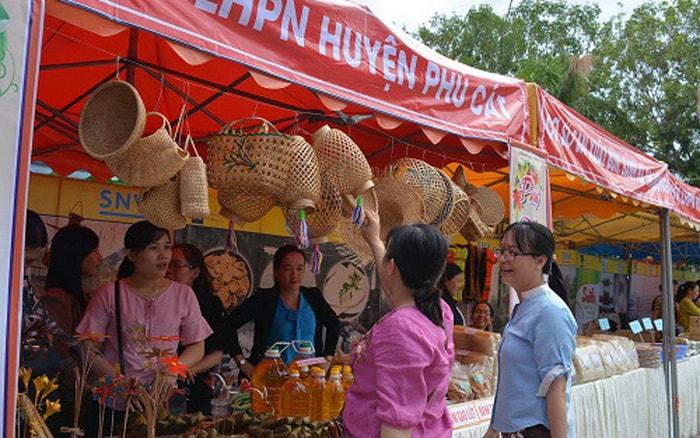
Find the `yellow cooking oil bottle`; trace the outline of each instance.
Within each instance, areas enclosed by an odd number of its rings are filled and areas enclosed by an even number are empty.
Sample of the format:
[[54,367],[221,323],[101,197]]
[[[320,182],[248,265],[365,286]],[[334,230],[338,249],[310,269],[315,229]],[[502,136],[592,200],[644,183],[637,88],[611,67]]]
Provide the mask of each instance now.
[[274,411],[275,413],[279,412],[280,404],[281,389],[286,380],[288,375],[288,371],[281,356],[282,351],[287,347],[287,343],[278,342],[272,345],[265,353],[265,357],[255,368],[252,378],[252,386],[251,390],[252,402],[252,409],[255,414],[259,414]]
[[315,357],[315,350],[313,345],[310,341],[302,340],[296,340],[289,343],[295,352],[295,356],[288,368],[296,368],[300,369],[303,366],[311,367],[325,362],[325,359],[321,357]]
[[350,365],[344,365],[342,369],[342,384],[344,389],[347,395],[347,391],[354,381],[354,377],[352,371],[352,369]]
[[325,388],[326,384],[325,377],[325,369],[315,366],[311,368],[312,381],[309,386],[310,398],[310,421],[327,421],[324,415],[325,395]]
[[333,366],[330,371],[329,378],[324,390],[324,421],[338,418],[345,402],[345,391],[341,382],[341,366]]
[[310,392],[304,383],[300,378],[299,370],[295,368],[289,368],[289,376],[287,380],[283,385],[281,389],[280,411],[278,415],[279,418],[286,417],[290,417],[301,418],[309,416],[310,410]]

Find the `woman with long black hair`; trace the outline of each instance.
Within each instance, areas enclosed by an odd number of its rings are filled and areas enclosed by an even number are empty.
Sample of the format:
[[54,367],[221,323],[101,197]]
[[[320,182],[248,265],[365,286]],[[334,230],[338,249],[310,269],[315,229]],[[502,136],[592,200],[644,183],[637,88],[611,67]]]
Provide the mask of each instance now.
[[392,310],[376,323],[355,347],[351,356],[351,362],[355,379],[347,394],[343,417],[346,435],[350,437],[451,437],[452,425],[446,405],[446,394],[454,360],[452,312],[442,298],[437,283],[444,269],[448,248],[447,240],[434,227],[424,224],[405,225],[393,229],[387,234],[386,244],[380,239],[378,213],[367,211],[362,233],[373,253],[382,289],[389,300]]
[[570,393],[577,326],[569,308],[561,297],[566,297],[565,283],[557,274],[561,272],[556,268],[554,258],[555,241],[552,233],[546,226],[533,222],[517,222],[506,228],[499,248],[495,248],[494,253],[499,261],[502,281],[516,291],[519,300],[504,331],[498,354],[499,375],[490,427],[485,437],[490,438],[501,436],[508,438],[542,438],[549,437],[564,438],[573,436],[572,417],[570,406]]
[[221,333],[222,322],[225,311],[223,304],[215,292],[204,261],[204,256],[198,248],[191,244],[185,243],[172,246],[172,256],[167,271],[166,277],[170,279],[190,286],[195,293],[203,316],[214,331],[205,341],[205,348],[204,357],[189,368],[186,390],[188,391],[187,412],[202,412],[207,415],[211,414],[210,401],[212,397],[211,387],[206,382],[209,370],[221,364],[224,348]]

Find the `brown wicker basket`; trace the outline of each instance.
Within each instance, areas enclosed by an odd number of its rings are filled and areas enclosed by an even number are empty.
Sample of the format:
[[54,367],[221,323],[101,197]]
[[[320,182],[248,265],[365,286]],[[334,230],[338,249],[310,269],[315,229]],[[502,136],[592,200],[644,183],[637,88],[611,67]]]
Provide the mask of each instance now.
[[481,238],[489,236],[493,233],[492,228],[488,227],[480,218],[478,209],[472,202],[472,207],[469,211],[469,215],[465,224],[459,232],[469,241],[476,241]]
[[274,207],[275,201],[273,198],[259,195],[250,195],[219,190],[217,196],[218,201],[222,208],[219,213],[239,226],[258,221]]
[[146,220],[159,227],[171,230],[183,229],[186,225],[186,218],[181,214],[180,203],[180,181],[178,177],[174,177],[164,184],[145,190],[141,195],[136,207]]
[[290,163],[285,186],[285,190],[281,191],[278,197],[280,202],[290,209],[307,209],[307,212],[314,208],[321,198],[321,180],[318,163],[314,149],[302,136],[293,136],[293,140],[291,154],[289,158]]
[[187,151],[179,147],[173,139],[170,124],[165,116],[157,112],[149,112],[148,116],[159,117],[162,122],[161,127],[152,133],[138,140],[119,154],[105,158],[106,164],[120,180],[130,185],[140,187],[150,187],[162,185],[182,169],[189,155]]
[[380,216],[380,236],[384,240],[390,230],[396,226],[419,222],[424,214],[424,202],[418,189],[397,178],[387,176],[379,178],[374,181],[375,185],[374,189],[376,193]]
[[313,146],[322,172],[329,171],[335,175],[341,195],[350,195],[354,198],[359,197],[373,186],[371,169],[366,158],[356,143],[345,133],[337,129],[333,129],[325,125],[312,134]]
[[446,195],[442,209],[439,215],[431,224],[437,227],[439,227],[451,216],[454,206],[456,194],[455,193],[455,186],[445,172],[440,169],[434,168],[439,174],[442,180],[444,187],[444,191]]
[[191,136],[187,135],[184,146],[192,148],[195,156],[190,156],[186,161],[185,165],[180,171],[181,184],[180,185],[180,203],[182,215],[192,218],[205,218],[210,216],[209,197],[209,190],[206,172],[206,165],[199,155],[195,144]]
[[[306,216],[308,233],[311,243],[323,243],[328,242],[330,236],[337,227],[342,215],[341,205],[342,201],[340,193],[332,175],[328,174],[321,179],[321,198],[316,204],[316,208]],[[285,209],[284,214],[289,230],[296,230],[299,219],[298,210]]]
[[250,195],[258,195],[277,199],[286,186],[287,177],[289,172],[293,138],[278,132],[276,128],[268,121],[260,118],[249,118],[235,121],[224,126],[219,133],[211,136],[207,143],[207,172],[209,185],[218,189]]
[[403,180],[406,184],[415,188],[418,190],[424,203],[424,215],[421,222],[433,224],[445,219],[444,214],[446,203],[450,202],[450,198],[455,199],[451,193],[452,189],[447,187],[443,177],[438,170],[429,164],[421,160],[410,158],[401,158],[389,165],[389,172],[395,177]]
[[479,205],[481,213],[480,216],[482,221],[487,225],[494,226],[501,222],[505,216],[505,206],[503,201],[496,191],[490,188],[485,186],[477,188],[475,193],[471,197],[473,202]]
[[455,184],[454,186],[455,192],[455,200],[452,212],[445,222],[440,227],[440,231],[446,236],[450,236],[459,232],[463,228],[467,221],[469,215],[472,208],[471,204],[471,200],[464,190],[463,190]]
[[97,88],[89,97],[82,110],[78,130],[81,144],[88,154],[97,159],[102,159],[120,154],[142,136],[145,127],[146,111],[142,100],[137,90],[127,82],[116,80],[105,83]]

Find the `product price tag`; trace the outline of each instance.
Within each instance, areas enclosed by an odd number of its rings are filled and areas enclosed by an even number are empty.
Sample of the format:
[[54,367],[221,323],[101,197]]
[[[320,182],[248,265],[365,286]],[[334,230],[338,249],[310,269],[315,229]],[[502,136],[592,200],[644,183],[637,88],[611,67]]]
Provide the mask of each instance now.
[[448,406],[448,411],[453,424],[454,429],[469,426],[479,422],[479,418],[476,407],[473,402],[467,402]]
[[648,317],[646,317],[642,319],[642,323],[644,327],[645,330],[653,330],[654,328],[651,319]]
[[662,332],[663,330],[663,320],[659,318],[653,321],[655,327],[658,332]]
[[636,320],[629,322],[629,327],[633,334],[638,334],[642,332],[643,330],[642,325],[641,327],[640,321]]
[[601,331],[609,331],[610,329],[610,324],[608,318],[601,318],[597,320]]
[[490,420],[492,412],[493,406],[493,398],[486,399],[478,399],[473,402],[477,410],[477,412],[481,421],[485,421]]

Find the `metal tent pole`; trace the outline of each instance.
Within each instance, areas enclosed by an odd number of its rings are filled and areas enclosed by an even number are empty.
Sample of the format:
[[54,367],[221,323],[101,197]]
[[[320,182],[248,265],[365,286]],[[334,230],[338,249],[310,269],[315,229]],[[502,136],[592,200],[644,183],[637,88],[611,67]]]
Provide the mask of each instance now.
[[663,301],[663,349],[665,381],[667,400],[667,414],[670,438],[679,437],[679,403],[677,383],[677,373],[675,349],[675,314],[674,310],[675,302],[672,285],[672,263],[670,221],[670,211],[664,207],[659,214],[661,245],[661,273]]

